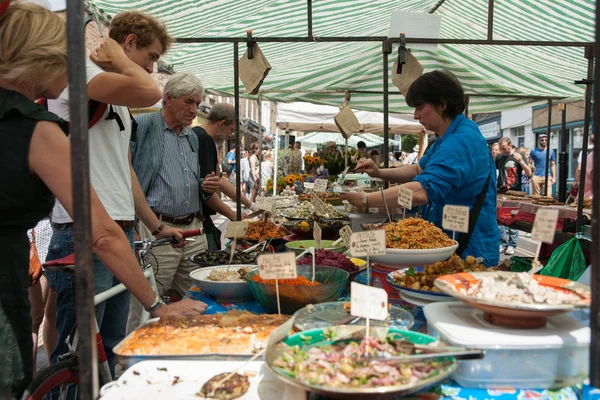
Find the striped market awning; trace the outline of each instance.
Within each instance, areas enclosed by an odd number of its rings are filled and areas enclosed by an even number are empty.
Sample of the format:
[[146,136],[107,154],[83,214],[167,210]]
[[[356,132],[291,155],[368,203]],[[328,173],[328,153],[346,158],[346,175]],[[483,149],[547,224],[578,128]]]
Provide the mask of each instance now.
[[[587,63],[582,48],[557,47],[457,45],[439,45],[437,51],[412,50],[427,71],[444,68],[455,73],[468,93],[477,95],[470,98],[469,111],[473,113],[492,112],[539,104],[541,100],[521,97],[532,96],[582,98],[585,87],[573,83],[586,77]],[[350,43],[312,42],[308,43],[260,43],[261,49],[273,67],[262,86],[263,98],[282,102],[301,101],[338,106],[343,103],[344,93],[306,93],[310,91],[383,90],[382,48],[380,42],[356,42]],[[137,9],[149,11],[166,23],[171,34],[178,38],[217,37],[243,37],[250,28],[255,37],[305,37],[307,33],[307,2],[303,0],[87,0],[87,6],[106,22],[119,11]],[[496,0],[494,10],[494,39],[503,40],[568,41],[591,42],[594,38],[594,0]],[[426,13],[438,4],[440,0],[312,0],[313,34],[317,36],[387,36],[391,12],[396,10]],[[162,60],[176,71],[190,71],[196,74],[211,92],[233,94],[233,45],[229,43],[182,44],[178,42]],[[487,0],[446,0],[435,11],[442,19],[440,37],[459,39],[487,39]],[[351,102],[352,108],[370,111],[383,111],[383,96],[378,94],[362,94],[354,93]],[[395,46],[389,58],[390,113],[411,113],[397,89],[391,84],[391,68],[398,52]],[[479,97],[483,95],[511,95],[515,98]],[[245,50],[245,44],[240,43],[240,58]]]

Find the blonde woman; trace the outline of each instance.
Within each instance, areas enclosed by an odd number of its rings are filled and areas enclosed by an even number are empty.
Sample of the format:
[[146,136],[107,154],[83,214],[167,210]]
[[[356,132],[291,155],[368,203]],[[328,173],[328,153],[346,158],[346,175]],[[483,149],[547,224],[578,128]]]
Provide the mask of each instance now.
[[[32,376],[32,321],[29,313],[28,288],[29,243],[26,232],[51,211],[56,195],[71,216],[73,211],[69,140],[65,134],[67,124],[55,115],[48,112],[33,101],[38,98],[57,98],[67,85],[67,51],[65,22],[57,15],[38,5],[27,3],[17,3],[2,7],[7,2],[0,0],[0,147],[4,150],[0,162],[0,253],[4,254],[0,269],[0,398],[10,397],[19,398]],[[96,254],[145,307],[149,308],[156,303],[154,292],[145,279],[122,229],[109,217],[93,189],[91,193],[93,247]],[[159,306],[151,313],[155,316],[171,314],[198,315],[206,309],[203,303],[187,300],[167,306]]]
[[267,180],[273,178],[273,165],[272,156],[270,151],[266,150],[267,151],[263,151],[263,160],[261,164],[261,179],[262,189],[265,190]]

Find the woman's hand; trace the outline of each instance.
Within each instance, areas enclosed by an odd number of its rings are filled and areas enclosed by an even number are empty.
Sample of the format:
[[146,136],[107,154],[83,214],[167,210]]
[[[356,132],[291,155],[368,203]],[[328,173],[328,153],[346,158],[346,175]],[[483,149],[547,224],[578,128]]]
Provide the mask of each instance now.
[[344,200],[346,200],[351,204],[358,207],[361,207],[365,205],[363,202],[363,194],[359,192],[349,192],[345,193],[339,193],[340,197]]
[[363,172],[368,174],[369,176],[374,177],[380,177],[380,170],[376,165],[372,159],[368,159],[364,158],[360,159],[355,169],[356,172]]
[[191,316],[196,316],[204,313],[207,308],[207,304],[200,301],[193,300],[189,299],[185,299],[180,301],[166,305],[160,307],[152,313],[152,317],[163,317],[168,315]]

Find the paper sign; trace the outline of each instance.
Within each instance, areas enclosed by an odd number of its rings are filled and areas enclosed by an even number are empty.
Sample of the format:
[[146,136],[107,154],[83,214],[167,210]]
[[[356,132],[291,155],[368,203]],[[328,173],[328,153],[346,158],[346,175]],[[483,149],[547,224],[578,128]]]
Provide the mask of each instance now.
[[341,109],[339,113],[334,117],[334,121],[340,132],[341,132],[345,139],[349,139],[352,135],[352,134],[360,129],[360,124],[356,116],[349,105],[344,105]]
[[424,70],[423,66],[419,62],[410,51],[406,50],[406,63],[402,66],[401,73],[398,75],[398,58],[394,63],[392,69],[392,82],[400,91],[405,98],[409,88],[414,81],[421,76]]
[[312,182],[306,182],[303,184],[306,189],[313,189],[314,187],[314,183]]
[[412,198],[413,194],[412,190],[408,189],[404,187],[399,187],[398,196],[398,204],[406,209],[411,209],[412,207]]
[[559,210],[555,209],[538,209],[536,215],[531,233],[532,239],[539,240],[546,243],[553,243],[559,214]]
[[248,221],[233,221],[228,223],[225,234],[225,238],[236,238],[245,236],[246,232],[248,228]]
[[314,192],[325,192],[327,191],[328,181],[327,179],[317,179],[314,184],[313,191]]
[[270,199],[266,199],[262,198],[263,199],[257,199],[255,202],[256,207],[267,212],[273,212],[274,206],[275,206],[274,202]]
[[370,208],[368,209],[369,213],[373,214],[377,214],[379,213],[379,209],[377,208]]
[[313,225],[313,237],[316,243],[316,248],[319,249],[321,248],[321,244],[322,232],[321,228],[317,222],[315,221]]
[[384,289],[367,286],[355,282],[351,282],[351,315],[359,317],[377,320],[385,320],[388,316],[388,297],[387,293]]
[[339,185],[335,185],[333,188],[334,193],[344,193],[345,191],[343,186]]
[[352,231],[350,227],[349,226],[345,226],[339,230],[340,237],[341,237],[346,248],[349,249],[351,248],[351,241]]
[[253,58],[248,60],[248,50],[239,61],[239,77],[244,85],[248,93],[254,95],[258,93],[259,89],[271,68],[271,66],[256,43],[253,46]]
[[469,207],[465,206],[460,206],[446,205],[443,209],[443,216],[442,227],[447,230],[459,232],[468,233],[469,229]]
[[297,277],[296,264],[296,258],[295,253],[288,253],[266,254],[258,256],[258,262],[259,274],[262,279],[294,279]]
[[314,212],[317,214],[323,214],[325,210],[325,203],[320,197],[318,193],[313,193],[311,197],[311,204],[312,204],[314,208]]
[[386,253],[386,249],[385,230],[375,230],[371,231],[359,232],[351,234],[351,245],[350,250],[353,257],[381,255]]

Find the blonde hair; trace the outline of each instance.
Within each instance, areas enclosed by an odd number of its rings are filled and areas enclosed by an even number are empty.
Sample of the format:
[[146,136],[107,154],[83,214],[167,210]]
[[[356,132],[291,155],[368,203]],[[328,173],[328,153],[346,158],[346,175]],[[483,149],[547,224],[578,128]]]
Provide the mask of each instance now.
[[38,88],[43,87],[47,82],[51,82],[67,71],[67,42],[66,23],[60,16],[39,5],[30,3],[16,3],[10,5],[0,19],[0,77],[10,83],[25,82],[31,82]]

